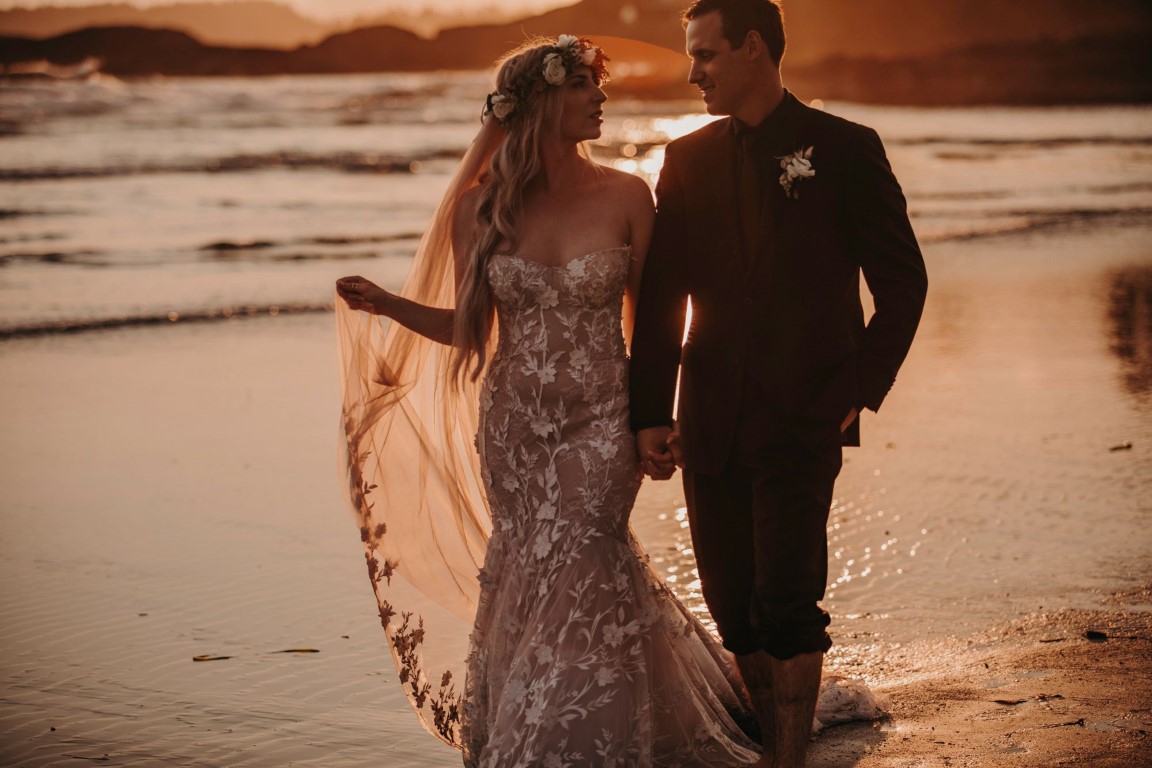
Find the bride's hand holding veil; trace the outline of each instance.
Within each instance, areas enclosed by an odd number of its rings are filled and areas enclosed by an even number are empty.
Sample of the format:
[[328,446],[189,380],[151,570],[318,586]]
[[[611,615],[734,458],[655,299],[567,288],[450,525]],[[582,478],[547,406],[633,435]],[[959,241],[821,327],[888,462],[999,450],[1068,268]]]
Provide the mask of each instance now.
[[396,297],[364,277],[356,275],[343,277],[336,281],[336,290],[339,297],[345,301],[350,309],[364,311],[374,314],[388,315],[387,308],[388,301]]
[[453,339],[454,311],[450,309],[437,308],[414,302],[390,292],[361,276],[349,276],[338,279],[336,283],[337,294],[344,300],[350,309],[384,316],[425,337],[441,344],[451,344]]

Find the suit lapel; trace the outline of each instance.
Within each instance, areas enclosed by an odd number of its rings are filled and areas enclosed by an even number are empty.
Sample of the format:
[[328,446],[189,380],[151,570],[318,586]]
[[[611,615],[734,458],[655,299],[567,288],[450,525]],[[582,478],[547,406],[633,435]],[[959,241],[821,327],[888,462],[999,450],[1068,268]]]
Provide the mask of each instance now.
[[717,251],[732,255],[732,268],[739,270],[747,263],[741,242],[736,193],[735,149],[732,134],[731,117],[714,123],[717,134],[715,140],[700,143],[701,150],[697,156],[699,172],[698,178],[710,181],[698,190],[701,197],[699,209],[704,214],[702,223],[717,241]]
[[749,272],[761,268],[784,256],[779,249],[780,230],[785,219],[794,214],[791,205],[796,202],[788,198],[783,188],[779,183],[780,170],[779,159],[799,149],[808,109],[788,91],[781,105],[781,120],[772,136],[764,142],[761,166],[762,182],[767,199],[768,219],[763,252],[756,257],[748,260]]

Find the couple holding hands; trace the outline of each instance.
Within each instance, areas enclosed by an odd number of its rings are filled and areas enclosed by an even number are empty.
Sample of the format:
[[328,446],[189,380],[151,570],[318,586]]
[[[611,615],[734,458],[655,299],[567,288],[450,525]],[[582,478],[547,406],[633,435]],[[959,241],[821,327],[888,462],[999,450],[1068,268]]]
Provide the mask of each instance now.
[[[338,280],[347,479],[383,621],[405,690],[429,729],[463,751],[465,766],[760,766],[802,768],[818,699],[829,617],[819,606],[827,580],[826,524],[843,445],[859,444],[859,411],[879,409],[911,344],[927,292],[925,268],[899,187],[875,131],[805,106],[784,88],[779,67],[786,43],[780,8],[770,0],[698,0],[683,13],[690,74],[715,122],[669,144],[654,201],[644,181],[589,161],[580,144],[600,137],[608,58],[589,40],[567,36],[530,42],[502,59],[482,126],[423,239],[404,291],[393,295],[360,276]],[[719,644],[653,571],[627,523],[643,475],[666,480],[680,466],[703,594],[720,636]],[[866,320],[859,295],[862,274],[876,309]]]

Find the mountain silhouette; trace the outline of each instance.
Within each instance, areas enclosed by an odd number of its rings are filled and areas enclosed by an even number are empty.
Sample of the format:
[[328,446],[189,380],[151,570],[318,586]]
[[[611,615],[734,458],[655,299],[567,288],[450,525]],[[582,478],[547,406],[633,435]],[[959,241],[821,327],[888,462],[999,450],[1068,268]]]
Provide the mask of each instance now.
[[[1152,3],[1140,0],[886,0],[784,0],[789,41],[783,69],[789,86],[804,97],[883,103],[924,104],[1144,102],[1152,100]],[[394,25],[376,25],[333,34],[320,41],[291,50],[205,45],[187,33],[122,26],[84,29],[43,40],[20,37],[0,37],[0,63],[10,70],[33,60],[71,66],[86,59],[99,59],[102,71],[119,76],[174,75],[251,75],[489,68],[499,55],[531,36],[564,33],[646,42],[605,47],[620,70],[647,73],[632,82],[665,95],[693,95],[684,82],[687,68],[678,13],[685,0],[583,0],[579,3],[515,21],[444,29],[430,39]],[[266,6],[272,3],[238,3],[242,6]],[[627,77],[616,85],[629,87]]]
[[290,49],[319,42],[334,32],[334,27],[303,16],[287,5],[269,0],[238,0],[231,2],[193,2],[141,7],[124,3],[62,7],[45,7],[0,11],[0,34],[41,39],[60,35],[90,27],[117,27],[130,26],[181,31],[209,45],[244,47],[253,46]]

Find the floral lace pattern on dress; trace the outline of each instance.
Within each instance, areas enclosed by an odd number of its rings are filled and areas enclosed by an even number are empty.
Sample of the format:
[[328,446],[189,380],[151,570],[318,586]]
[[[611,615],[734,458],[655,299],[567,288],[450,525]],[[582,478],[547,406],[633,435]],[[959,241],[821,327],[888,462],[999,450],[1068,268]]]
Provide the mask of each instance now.
[[498,308],[499,342],[481,391],[477,447],[494,529],[480,576],[480,601],[471,638],[461,728],[465,765],[489,768],[518,766],[573,767],[738,766],[756,761],[756,748],[732,718],[748,715],[731,661],[650,567],[627,522],[641,481],[633,437],[628,424],[627,361],[621,326],[621,302],[630,267],[631,249],[620,246],[587,254],[557,267],[506,254],[492,257],[487,274]]

